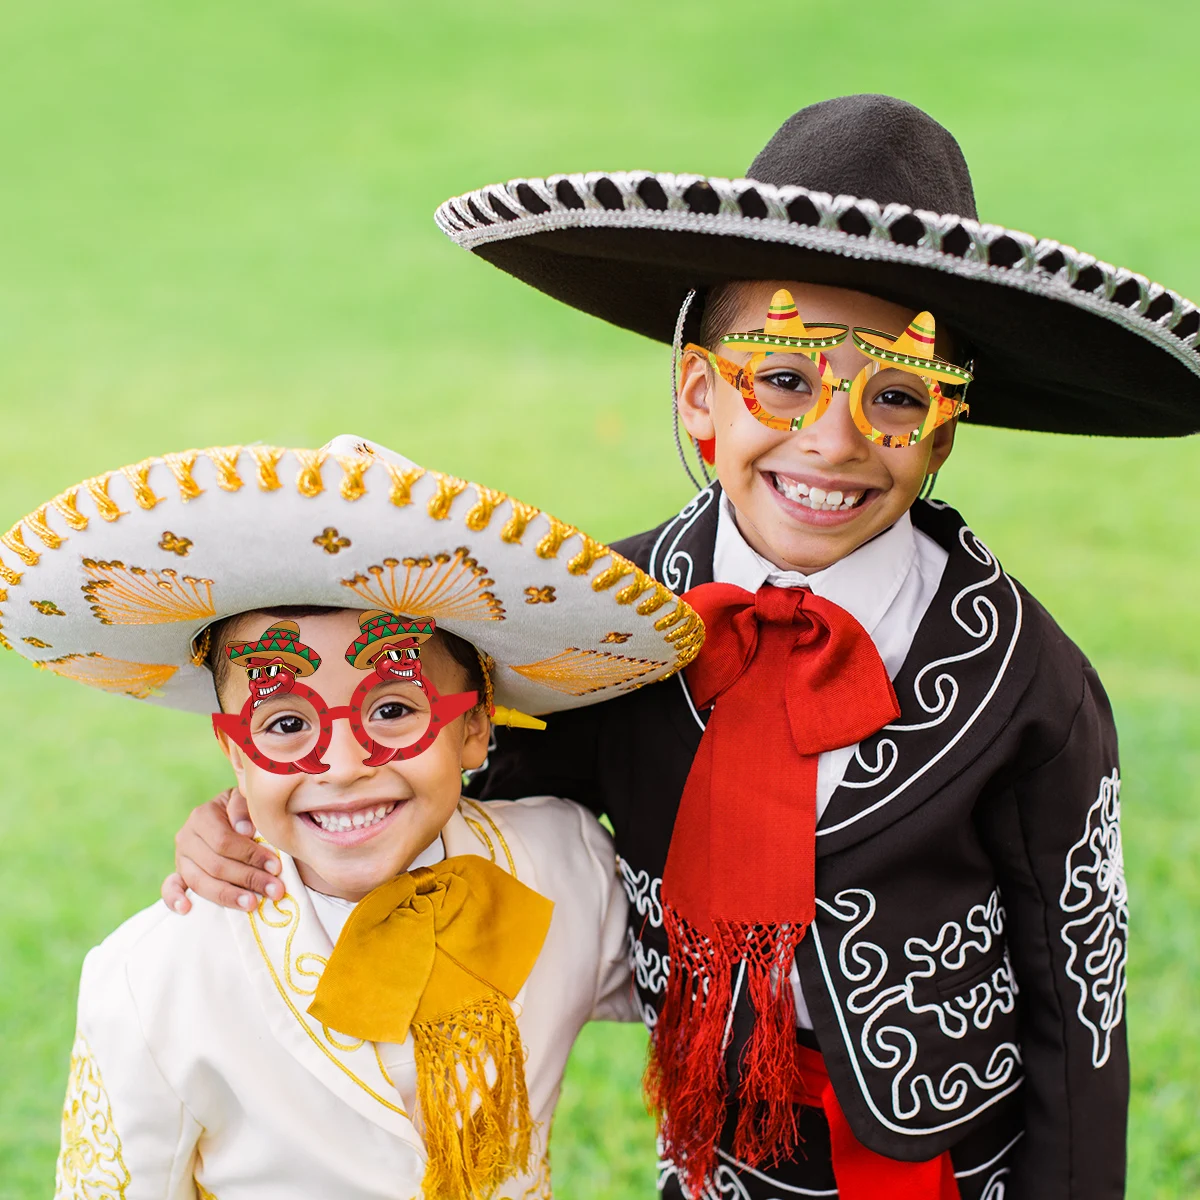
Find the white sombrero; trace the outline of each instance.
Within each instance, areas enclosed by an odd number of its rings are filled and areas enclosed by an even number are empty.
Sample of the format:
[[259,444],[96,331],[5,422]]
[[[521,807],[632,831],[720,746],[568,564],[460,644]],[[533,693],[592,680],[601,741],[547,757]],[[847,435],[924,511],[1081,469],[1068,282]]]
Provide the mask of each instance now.
[[438,626],[466,638],[492,659],[496,703],[535,714],[583,706],[662,679],[688,665],[703,642],[703,624],[690,607],[630,562],[571,526],[503,493],[425,468],[359,437],[341,436],[319,450],[229,447],[164,455],[84,481],[46,502],[0,537],[0,643],[45,669],[103,690],[208,714],[215,701],[212,677],[203,666],[207,627],[226,616],[274,605],[325,605],[435,618]]

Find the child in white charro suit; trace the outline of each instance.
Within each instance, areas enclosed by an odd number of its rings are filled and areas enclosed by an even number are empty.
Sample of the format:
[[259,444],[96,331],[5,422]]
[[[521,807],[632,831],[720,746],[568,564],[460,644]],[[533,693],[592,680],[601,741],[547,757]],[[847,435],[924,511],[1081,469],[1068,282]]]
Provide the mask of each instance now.
[[[700,636],[691,612],[662,588],[655,614],[633,611],[602,577],[624,561],[605,551],[583,572],[565,566],[586,540],[550,517],[490,490],[430,472],[355,439],[323,451],[225,450],[157,458],[63,493],[6,539],[6,631],[40,667],[103,689],[210,714],[260,835],[281,859],[283,894],[246,913],[207,906],[180,923],[160,904],[138,913],[86,957],[57,1174],[57,1197],[378,1200],[550,1196],[546,1140],[569,1049],[584,1021],[632,1016],[624,943],[625,907],[608,836],[582,807],[546,796],[495,805],[462,799],[462,773],[484,763],[492,722],[542,725],[520,709],[551,713],[669,674],[691,656]],[[54,530],[59,544],[39,556],[29,549],[39,530]],[[675,636],[654,627],[672,612]]]

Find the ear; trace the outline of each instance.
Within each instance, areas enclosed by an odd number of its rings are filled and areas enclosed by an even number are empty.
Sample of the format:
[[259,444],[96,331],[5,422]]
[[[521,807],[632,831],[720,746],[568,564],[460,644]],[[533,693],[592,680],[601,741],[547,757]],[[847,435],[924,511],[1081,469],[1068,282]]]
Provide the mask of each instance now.
[[682,359],[680,385],[677,404],[680,420],[689,434],[699,442],[709,441],[715,437],[715,426],[711,412],[711,391],[714,384],[713,374],[707,362],[696,353],[688,353]]
[[491,722],[483,704],[479,704],[465,714],[462,753],[462,766],[464,770],[478,770],[487,758],[491,732]]
[[957,417],[939,426],[932,434],[932,448],[927,470],[930,475],[939,471],[949,457],[952,451],[958,422]]

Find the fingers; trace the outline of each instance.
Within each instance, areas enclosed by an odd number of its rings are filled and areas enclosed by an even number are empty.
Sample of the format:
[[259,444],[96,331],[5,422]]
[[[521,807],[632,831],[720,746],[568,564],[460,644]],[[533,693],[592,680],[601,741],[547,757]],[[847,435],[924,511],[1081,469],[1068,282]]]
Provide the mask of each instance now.
[[182,877],[176,872],[166,877],[161,888],[162,899],[169,909],[181,915],[188,913],[191,908],[191,903],[187,896]]
[[[256,905],[260,896],[279,899],[285,892],[277,877],[281,869],[279,859],[269,848],[230,827],[229,816],[239,802],[244,807],[244,801],[238,793],[224,793],[191,812],[176,838],[176,867],[183,884],[204,899],[226,906],[248,910]],[[170,904],[180,899],[172,889]],[[162,891],[166,900],[168,880]]]
[[247,836],[254,836],[254,827],[250,819],[247,803],[239,789],[233,787],[227,794],[227,802],[226,806],[228,820],[231,826],[237,833]]

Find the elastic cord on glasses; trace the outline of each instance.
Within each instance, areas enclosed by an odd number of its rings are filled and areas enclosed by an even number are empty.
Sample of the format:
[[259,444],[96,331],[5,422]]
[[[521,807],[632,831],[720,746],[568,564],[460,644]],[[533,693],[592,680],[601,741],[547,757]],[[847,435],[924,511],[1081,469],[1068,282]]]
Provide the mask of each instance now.
[[702,457],[698,456],[699,468],[704,482],[698,480],[687,459],[683,446],[678,413],[678,368],[681,352],[682,337],[688,314],[697,293],[693,287],[687,294],[680,309],[675,328],[672,344],[671,369],[671,405],[674,439],[680,461],[691,483],[699,491],[710,485],[712,481]]

